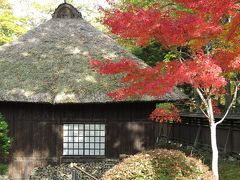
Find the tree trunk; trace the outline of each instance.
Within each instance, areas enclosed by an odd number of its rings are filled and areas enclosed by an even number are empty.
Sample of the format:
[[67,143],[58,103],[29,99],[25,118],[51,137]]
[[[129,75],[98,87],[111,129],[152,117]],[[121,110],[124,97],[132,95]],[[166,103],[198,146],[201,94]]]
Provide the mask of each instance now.
[[212,169],[214,177],[214,180],[219,180],[218,165],[218,153],[217,142],[216,129],[216,125],[215,123],[211,123],[210,125],[211,139],[212,155]]

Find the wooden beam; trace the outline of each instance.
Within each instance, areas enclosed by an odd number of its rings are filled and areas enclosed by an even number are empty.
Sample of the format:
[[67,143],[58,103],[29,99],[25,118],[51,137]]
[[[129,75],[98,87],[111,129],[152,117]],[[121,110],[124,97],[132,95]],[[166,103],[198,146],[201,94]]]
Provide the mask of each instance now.
[[198,142],[201,130],[201,126],[199,126],[197,132],[196,137],[194,143],[194,147],[196,147]]

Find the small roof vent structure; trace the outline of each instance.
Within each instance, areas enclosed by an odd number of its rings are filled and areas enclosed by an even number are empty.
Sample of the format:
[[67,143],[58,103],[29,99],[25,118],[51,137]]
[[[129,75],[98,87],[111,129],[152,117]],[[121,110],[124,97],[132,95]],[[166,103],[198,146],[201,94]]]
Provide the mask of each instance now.
[[61,4],[60,4],[55,11],[52,16],[54,18],[62,18],[66,19],[77,18],[82,18],[82,16],[80,12],[74,7],[71,4],[65,3]]

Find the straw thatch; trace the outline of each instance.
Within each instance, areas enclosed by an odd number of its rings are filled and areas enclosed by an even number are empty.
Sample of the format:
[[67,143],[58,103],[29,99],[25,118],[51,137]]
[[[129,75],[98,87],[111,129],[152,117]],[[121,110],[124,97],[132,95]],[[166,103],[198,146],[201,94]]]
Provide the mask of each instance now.
[[[108,36],[97,30],[92,26],[81,18],[54,18],[30,31],[13,43],[0,47],[0,101],[36,102],[51,103],[67,103],[110,102],[113,100],[105,94],[121,86],[118,76],[102,76],[92,70],[89,65],[90,59],[99,59],[110,58],[114,60],[118,60],[122,58],[129,58],[134,59],[144,66],[147,66],[131,54],[127,52]],[[177,90],[163,98],[167,100],[176,100],[186,98],[184,94]],[[146,97],[138,100],[151,100],[152,98]]]

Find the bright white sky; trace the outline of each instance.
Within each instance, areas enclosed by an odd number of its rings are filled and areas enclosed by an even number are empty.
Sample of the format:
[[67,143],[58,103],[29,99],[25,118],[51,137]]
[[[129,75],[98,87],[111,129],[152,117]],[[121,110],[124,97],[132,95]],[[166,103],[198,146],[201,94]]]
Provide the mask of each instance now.
[[[13,8],[15,15],[20,16],[32,15],[33,11],[31,4],[35,2],[41,5],[48,5],[46,4],[56,5],[56,7],[60,4],[64,2],[64,0],[9,0],[9,1],[13,6]],[[90,9],[97,10],[99,6],[107,7],[107,3],[106,0],[73,0],[73,4],[82,5],[84,5],[84,7],[88,7]],[[83,14],[85,13],[83,12],[82,12]]]
[[[36,3],[42,6],[42,5],[47,7],[50,6],[52,10],[53,10],[58,7],[59,4],[64,3],[64,0],[7,0],[12,4],[14,15],[15,15],[19,17],[32,17],[33,20],[35,25],[41,24],[43,19],[50,19],[51,17],[51,13],[48,14],[37,11],[32,5]],[[100,15],[98,11],[98,7],[100,6],[104,7],[108,7],[108,4],[106,0],[73,0],[72,4],[73,6],[84,7],[81,9],[79,9],[82,14],[84,19],[92,23],[92,25],[97,26],[101,26],[96,20],[96,18],[100,17]],[[69,1],[67,0],[67,2],[71,2]]]

